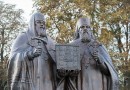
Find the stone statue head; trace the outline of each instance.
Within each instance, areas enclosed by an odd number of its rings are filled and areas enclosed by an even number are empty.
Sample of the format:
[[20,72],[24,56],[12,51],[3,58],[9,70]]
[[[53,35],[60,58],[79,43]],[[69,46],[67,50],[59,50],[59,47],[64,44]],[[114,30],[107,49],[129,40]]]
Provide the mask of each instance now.
[[81,18],[77,21],[76,28],[75,39],[79,39],[80,37],[81,41],[85,42],[89,42],[93,39],[94,39],[93,33],[91,31],[90,23],[90,19],[88,18]]
[[38,36],[45,37],[46,35],[46,31],[45,22],[45,18],[43,14],[38,12],[36,13],[35,13],[31,16],[29,24],[29,32],[30,32],[32,36]]

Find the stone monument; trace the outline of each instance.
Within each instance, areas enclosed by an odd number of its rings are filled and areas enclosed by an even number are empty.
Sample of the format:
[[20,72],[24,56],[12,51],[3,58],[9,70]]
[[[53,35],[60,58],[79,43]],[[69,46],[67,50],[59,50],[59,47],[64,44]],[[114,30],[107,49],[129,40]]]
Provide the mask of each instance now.
[[55,57],[55,45],[53,41],[46,33],[45,20],[44,15],[38,12],[33,14],[30,20],[28,29],[26,31],[19,34],[16,39],[13,43],[11,50],[10,56],[8,64],[8,82],[9,90],[54,90],[56,89],[55,80],[56,71]]

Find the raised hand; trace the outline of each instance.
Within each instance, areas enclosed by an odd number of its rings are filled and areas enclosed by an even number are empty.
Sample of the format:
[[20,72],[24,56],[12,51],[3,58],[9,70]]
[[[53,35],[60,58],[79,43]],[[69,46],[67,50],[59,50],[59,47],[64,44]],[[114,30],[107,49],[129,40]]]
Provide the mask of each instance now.
[[34,57],[36,57],[40,56],[42,52],[42,49],[39,45],[38,47],[34,48],[33,53],[32,53]]
[[42,49],[39,45],[38,47],[35,47],[32,51],[28,51],[27,54],[27,55],[29,59],[32,59],[41,55],[42,51]]

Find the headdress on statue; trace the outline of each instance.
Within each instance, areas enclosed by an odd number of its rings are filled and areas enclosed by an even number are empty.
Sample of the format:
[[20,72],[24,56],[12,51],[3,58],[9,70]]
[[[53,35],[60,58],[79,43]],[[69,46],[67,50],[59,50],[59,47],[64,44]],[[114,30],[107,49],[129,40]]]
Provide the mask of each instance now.
[[89,18],[81,18],[77,21],[76,25],[76,29],[79,29],[82,25],[86,25],[90,26],[90,22],[91,22]]
[[[79,34],[79,30],[82,25],[86,25],[90,26],[91,24],[91,22],[89,18],[88,17],[86,18],[81,18],[77,21],[76,26],[75,35],[75,39],[78,39],[80,37]],[[93,34],[92,33],[92,38],[94,38]],[[90,28],[90,30],[91,30],[91,29]]]
[[28,31],[32,37],[35,37],[36,35],[35,26],[35,22],[38,18],[38,20],[42,20],[45,21],[45,17],[42,13],[38,12],[37,12],[33,14],[30,19],[29,23],[28,27],[29,25],[28,30]]

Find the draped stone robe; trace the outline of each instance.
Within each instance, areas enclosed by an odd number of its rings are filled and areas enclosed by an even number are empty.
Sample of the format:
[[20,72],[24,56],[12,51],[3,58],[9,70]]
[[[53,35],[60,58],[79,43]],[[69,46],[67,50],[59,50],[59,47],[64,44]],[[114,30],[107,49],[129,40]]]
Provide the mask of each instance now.
[[[15,41],[12,47],[9,61],[8,66],[8,78],[9,90],[55,90],[55,57],[54,53],[55,49],[54,43],[52,41],[48,36],[47,39],[47,45],[42,45],[44,44],[41,42],[42,49],[42,53],[41,56],[37,57],[36,56],[33,60],[29,60],[27,56],[27,52],[34,49],[34,47],[37,47],[37,40],[36,40],[31,41],[31,39],[29,35],[29,33],[25,32],[19,35]],[[45,47],[45,46],[46,46],[46,50]]]
[[[112,63],[111,59],[104,46],[102,45],[101,44],[98,48],[97,46],[98,53],[99,51],[99,56],[98,56],[100,60],[104,62],[104,66],[102,69],[94,59],[92,55],[93,49],[88,43],[82,43],[80,39],[78,39],[74,41],[70,44],[74,45],[78,45],[80,47],[81,61],[81,70],[78,76],[73,79],[74,77],[72,79],[70,78],[73,82],[72,84],[75,84],[75,88],[77,89],[68,89],[71,90],[118,90],[119,88],[118,89],[119,85],[119,81],[118,78],[117,73]],[[92,44],[94,43],[92,42],[91,42]],[[69,86],[71,86],[70,84]]]
[[98,56],[101,61],[104,62],[104,67],[100,66],[97,62],[98,61],[94,60],[92,53],[93,53],[93,48],[87,43],[82,43],[80,39],[76,39],[76,40],[69,44],[74,45],[78,45],[80,48],[80,53],[81,59],[80,57],[81,63],[81,70],[77,77],[72,76],[62,77],[60,81],[60,83],[58,83],[57,90],[118,90],[119,84],[117,73],[113,65],[109,55],[108,54],[104,46],[102,45],[100,45],[97,49],[99,53],[99,56]]

